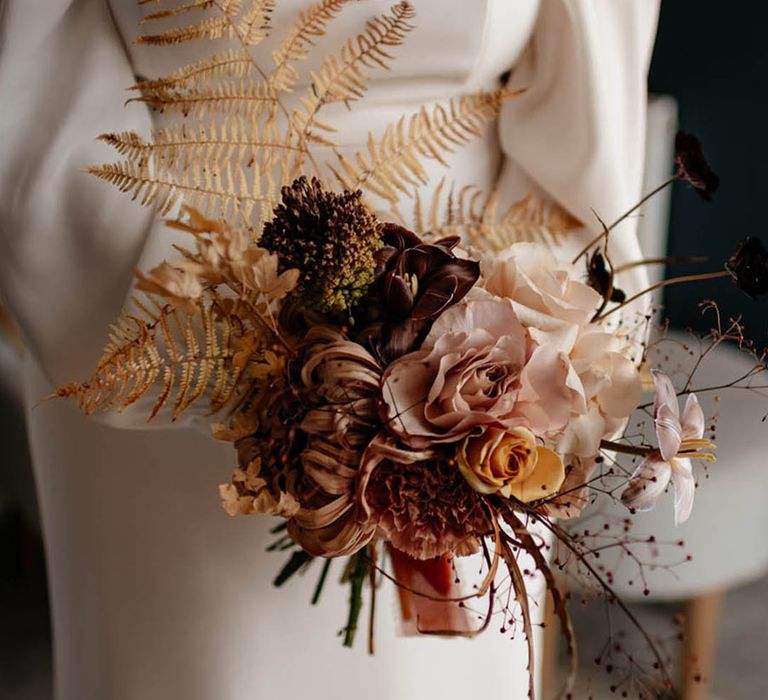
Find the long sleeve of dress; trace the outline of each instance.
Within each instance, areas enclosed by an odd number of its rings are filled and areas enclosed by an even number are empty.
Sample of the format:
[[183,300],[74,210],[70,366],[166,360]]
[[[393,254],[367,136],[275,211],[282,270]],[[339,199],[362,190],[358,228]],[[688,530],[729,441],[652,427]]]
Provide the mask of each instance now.
[[129,61],[105,0],[21,0],[4,3],[0,19],[0,294],[21,328],[28,350],[54,383],[87,377],[95,363],[106,338],[105,332],[125,301],[133,267],[142,251],[153,215],[112,187],[83,172],[84,167],[112,159],[112,152],[93,137],[103,132],[133,130],[146,134],[150,126],[148,110],[133,106],[125,110],[126,87],[134,81]]
[[[525,89],[525,93],[507,102],[500,117],[500,139],[507,158],[498,188],[503,194],[521,168],[540,188],[586,225],[586,229],[567,241],[565,255],[581,248],[600,229],[595,213],[609,223],[639,200],[643,170],[647,92],[647,73],[656,27],[659,3],[655,0],[543,0],[537,22],[526,52],[510,78],[510,84]],[[614,231],[609,248],[614,262],[640,258],[634,220],[630,219]],[[643,286],[644,274],[637,269],[620,280],[626,290],[636,290]]]

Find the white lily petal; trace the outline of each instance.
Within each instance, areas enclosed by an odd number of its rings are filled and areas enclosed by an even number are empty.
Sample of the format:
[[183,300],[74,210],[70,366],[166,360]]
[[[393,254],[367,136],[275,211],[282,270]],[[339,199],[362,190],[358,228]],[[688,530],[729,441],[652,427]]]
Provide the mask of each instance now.
[[638,511],[647,511],[653,509],[658,499],[666,488],[670,480],[672,470],[670,463],[662,459],[658,453],[654,453],[645,459],[637,468],[629,480],[628,486],[622,494],[621,498],[625,505]]
[[705,428],[705,417],[696,395],[692,393],[688,396],[683,414],[682,423],[682,438],[702,438]]
[[667,406],[679,421],[679,409],[676,391],[672,382],[666,374],[658,370],[652,370],[653,379],[656,388],[656,392],[654,402],[654,415],[657,415],[662,406]]
[[667,461],[672,459],[677,453],[680,447],[682,436],[682,431],[679,419],[676,411],[672,411],[668,405],[661,405],[656,414],[655,424],[656,430],[656,434],[662,458]]
[[674,517],[675,525],[679,525],[688,520],[692,511],[695,491],[695,479],[692,472],[692,466],[689,459],[677,459],[672,461],[672,480],[674,491]]

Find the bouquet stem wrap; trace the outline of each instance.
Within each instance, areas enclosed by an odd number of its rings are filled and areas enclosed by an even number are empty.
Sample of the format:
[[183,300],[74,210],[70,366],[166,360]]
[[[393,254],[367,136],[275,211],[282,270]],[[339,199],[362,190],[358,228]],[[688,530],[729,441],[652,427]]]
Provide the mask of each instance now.
[[401,624],[400,631],[403,636],[415,636],[421,634],[467,635],[472,630],[467,610],[454,600],[463,595],[453,567],[453,558],[449,553],[436,558],[424,560],[418,560],[390,546],[389,550],[395,576],[399,584],[398,588],[401,613]]

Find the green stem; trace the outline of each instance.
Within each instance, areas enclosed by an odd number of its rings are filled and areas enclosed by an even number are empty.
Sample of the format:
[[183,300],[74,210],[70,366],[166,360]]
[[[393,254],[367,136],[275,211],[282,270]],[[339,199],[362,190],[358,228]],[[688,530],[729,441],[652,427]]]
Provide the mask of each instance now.
[[349,580],[350,586],[350,600],[347,624],[344,630],[344,637],[343,646],[352,648],[363,603],[362,591],[364,582],[368,573],[368,562],[367,558],[363,552],[359,552],[353,556],[354,560]]
[[368,651],[371,656],[375,654],[375,627],[376,605],[376,594],[377,590],[376,583],[377,561],[377,545],[374,540],[369,546],[370,553],[369,570],[369,583],[371,594],[369,616],[369,630]]
[[280,587],[296,573],[311,562],[315,558],[303,550],[299,550],[292,553],[291,557],[279,572],[273,582],[274,587]]
[[313,596],[311,600],[311,605],[316,605],[318,602],[326,580],[332,559],[326,559],[323,566],[321,573],[315,588]]

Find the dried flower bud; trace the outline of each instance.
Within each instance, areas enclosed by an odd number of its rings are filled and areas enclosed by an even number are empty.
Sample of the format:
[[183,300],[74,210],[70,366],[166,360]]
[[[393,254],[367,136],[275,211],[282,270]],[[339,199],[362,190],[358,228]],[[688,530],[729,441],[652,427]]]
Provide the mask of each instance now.
[[704,200],[711,201],[712,197],[718,188],[719,184],[719,177],[711,168],[703,154],[701,143],[698,138],[681,130],[677,133],[675,141],[676,156],[675,160],[676,174],[678,178],[687,182],[695,189]]
[[325,190],[316,178],[301,177],[282,189],[282,202],[275,208],[273,220],[266,225],[258,245],[280,256],[280,270],[295,268],[299,270],[299,293],[306,307],[324,312],[343,311],[351,309],[363,296],[374,279],[374,254],[381,246],[378,221],[362,202],[360,192],[346,192],[339,194]]
[[726,263],[726,268],[739,288],[751,297],[755,298],[768,292],[768,252],[759,238],[746,237],[738,246],[736,250]]
[[613,273],[607,269],[603,255],[597,250],[589,259],[587,263],[587,280],[589,285],[605,299],[607,295],[610,302],[621,303],[626,299],[626,295],[624,291],[613,286]]

